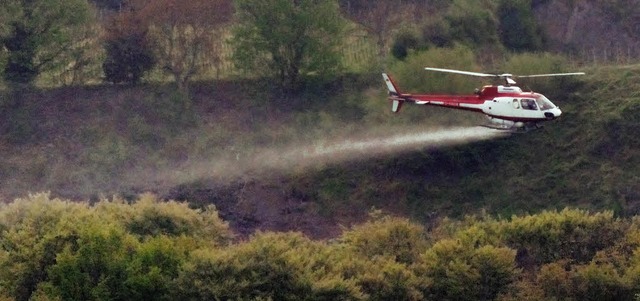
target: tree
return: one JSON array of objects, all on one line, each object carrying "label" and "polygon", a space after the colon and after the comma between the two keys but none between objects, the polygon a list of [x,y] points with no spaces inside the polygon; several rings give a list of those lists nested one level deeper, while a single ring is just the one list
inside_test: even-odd
[{"label": "tree", "polygon": [[128,83],[135,84],[139,83],[144,74],[150,70],[155,64],[154,58],[149,48],[145,47],[146,43],[144,37],[140,34],[130,34],[125,36],[110,39],[105,42],[106,58],[103,64],[103,71],[105,75],[105,80],[114,83]]},{"label": "tree", "polygon": [[149,39],[161,69],[173,76],[179,91],[187,92],[189,81],[213,61],[219,60],[221,48],[219,45],[223,38],[224,30],[224,25],[230,22],[232,16],[233,6],[231,0],[195,0],[191,1],[171,0],[160,0],[156,1],[145,1],[141,11],[142,17],[149,26]]},{"label": "tree", "polygon": [[348,18],[361,26],[370,35],[375,39],[378,50],[378,55],[381,60],[386,56],[389,42],[393,36],[392,31],[402,23],[407,21],[407,16],[418,11],[416,7],[423,7],[418,4],[424,4],[425,0],[397,0],[377,1],[355,0],[341,0],[341,9]]},{"label": "tree", "polygon": [[74,29],[88,21],[90,6],[87,0],[7,0],[2,3],[0,11],[5,11],[1,14],[9,17],[0,33],[0,42],[8,52],[7,64],[4,68],[4,79],[11,83],[26,85],[31,85],[39,74],[52,66],[59,57],[73,45]]},{"label": "tree", "polygon": [[341,41],[343,30],[346,23],[341,19],[337,1],[309,0],[292,1],[288,0],[236,0],[236,16],[238,24],[234,32],[233,42],[235,50],[233,56],[234,61],[241,70],[253,74],[258,73],[274,76],[281,88],[286,91],[296,91],[300,86],[302,76],[309,74],[326,75],[340,68],[340,58],[337,47]]},{"label": "tree", "polygon": [[454,0],[445,18],[448,22],[452,39],[462,42],[470,46],[481,46],[498,44],[499,39],[497,34],[498,22],[494,14],[493,4],[491,1],[461,0]]},{"label": "tree", "polygon": [[112,18],[106,29],[106,37],[104,42],[104,46],[106,51],[106,57],[102,67],[104,72],[106,81],[114,83],[128,83],[135,84],[139,83],[144,74],[150,70],[155,66],[155,59],[147,40],[148,30],[148,26],[140,16],[139,8],[133,6],[119,13]]},{"label": "tree", "polygon": [[532,51],[539,50],[542,46],[542,39],[539,27],[536,22],[531,9],[531,0],[509,1],[502,0],[499,5],[497,14],[499,21],[499,33],[502,43],[508,48],[517,51]]}]

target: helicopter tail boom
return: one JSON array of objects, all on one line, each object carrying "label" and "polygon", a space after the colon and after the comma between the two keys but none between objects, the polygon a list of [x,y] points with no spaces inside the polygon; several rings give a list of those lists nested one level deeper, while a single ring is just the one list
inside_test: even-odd
[{"label": "helicopter tail boom", "polygon": [[406,100],[405,95],[401,94],[399,90],[395,84],[392,80],[386,73],[382,73],[382,75],[389,92],[389,96],[388,98],[391,103],[391,111],[395,113],[399,112],[403,104]]}]

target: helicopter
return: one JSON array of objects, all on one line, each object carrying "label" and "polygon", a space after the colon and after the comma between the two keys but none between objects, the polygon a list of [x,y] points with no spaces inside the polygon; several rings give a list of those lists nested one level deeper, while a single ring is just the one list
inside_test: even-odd
[{"label": "helicopter", "polygon": [[509,73],[497,74],[482,73],[449,69],[425,67],[425,70],[474,76],[495,78],[504,80],[504,85],[487,85],[480,89],[476,89],[474,95],[446,95],[424,94],[409,94],[401,92],[388,74],[382,73],[383,78],[389,91],[389,98],[392,112],[397,113],[405,102],[421,105],[430,105],[476,112],[486,115],[489,120],[489,124],[483,125],[491,128],[519,132],[540,128],[542,122],[553,120],[561,116],[562,111],[542,94],[533,92],[524,92],[520,87],[515,86],[516,82],[513,78],[527,78],[584,75],[584,72],[525,75],[514,75]]}]

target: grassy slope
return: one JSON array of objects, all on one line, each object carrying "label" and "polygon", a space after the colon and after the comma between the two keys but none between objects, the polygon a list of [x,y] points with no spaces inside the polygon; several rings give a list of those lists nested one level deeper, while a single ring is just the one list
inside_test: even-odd
[{"label": "grassy slope", "polygon": [[596,209],[610,208],[621,214],[637,214],[640,201],[640,147],[640,107],[639,86],[640,68],[634,66],[620,70],[616,68],[590,70],[583,86],[572,92],[553,97],[565,113],[562,119],[549,124],[542,130],[508,138],[422,153],[415,153],[399,158],[388,158],[372,162],[362,162],[358,169],[336,169],[311,178],[308,183],[318,182],[321,189],[326,181],[348,184],[349,188],[334,192],[356,204],[366,203],[373,206],[396,208],[417,218],[427,219],[435,214],[456,215],[483,210],[507,216],[515,213],[534,212],[542,209],[575,206]]},{"label": "grassy slope", "polygon": [[[168,197],[216,203],[226,218],[243,231],[261,228],[281,230],[296,229],[320,236],[338,232],[338,225],[360,220],[372,206],[424,220],[443,215],[457,215],[485,210],[503,215],[569,206],[593,208],[611,208],[622,214],[636,214],[640,200],[639,128],[640,114],[640,66],[622,68],[590,70],[583,86],[552,97],[563,108],[564,116],[541,130],[509,138],[435,150],[416,151],[396,156],[381,156],[338,165],[320,165],[310,169],[295,169],[266,178],[243,174],[236,165],[224,166],[216,173],[211,173],[208,165],[231,158],[260,157],[262,148],[288,145],[293,142],[313,143],[326,138],[347,137],[361,131],[378,131],[377,124],[400,129],[437,123],[464,124],[469,114],[431,109],[419,110],[392,117],[387,112],[381,83],[377,77],[345,80],[328,87],[311,87],[306,95],[290,100],[253,92],[241,84],[224,82],[195,86],[193,102],[184,103],[166,87],[125,88],[121,87],[68,88],[3,96],[2,157],[0,161],[0,192],[5,200],[31,192],[49,190],[54,194],[79,199],[115,194],[130,195],[145,191],[154,191]],[[224,175],[239,175],[223,182]],[[25,106],[11,105],[23,101]]]}]

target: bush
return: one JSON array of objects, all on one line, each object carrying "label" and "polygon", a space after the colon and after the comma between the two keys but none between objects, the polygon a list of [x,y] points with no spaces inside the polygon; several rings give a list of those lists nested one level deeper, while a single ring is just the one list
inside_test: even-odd
[{"label": "bush", "polygon": [[419,267],[419,274],[432,280],[432,284],[424,290],[424,295],[430,299],[439,300],[489,300],[494,299],[501,293],[507,290],[518,274],[515,264],[515,251],[508,248],[487,245],[478,247],[464,244],[459,240],[444,239],[439,241],[423,255],[423,262]]},{"label": "bush", "polygon": [[459,45],[452,48],[436,48],[418,52],[408,56],[404,61],[398,61],[389,68],[389,72],[398,85],[400,90],[404,92],[454,93],[464,93],[468,94],[472,93],[475,87],[473,83],[473,79],[465,76],[454,74],[442,74],[424,70],[424,67],[435,67],[476,71],[480,68],[476,62],[473,51],[469,48]]},{"label": "bush", "polygon": [[85,224],[88,218],[86,204],[78,204],[56,199],[50,199],[48,194],[36,194],[23,199],[17,199],[13,203],[0,206],[0,245],[5,256],[0,256],[0,290],[18,300],[28,300],[41,282],[46,280],[48,268],[56,262],[57,253],[73,244],[76,240],[75,228]]},{"label": "bush", "polygon": [[451,36],[454,41],[460,42],[470,46],[474,46],[493,45],[499,43],[498,34],[498,22],[494,13],[494,8],[487,1],[461,0],[454,0],[445,17],[449,25]]},{"label": "bush", "polygon": [[[548,53],[524,53],[510,56],[508,60],[501,66],[503,72],[519,75],[542,74],[573,72],[573,70],[567,70],[566,58],[561,56]],[[560,97],[566,98],[566,95],[576,87],[576,83],[581,80],[579,76],[564,76],[562,77],[550,77],[515,79],[521,87],[525,88],[532,87],[538,92],[545,94],[548,98],[552,99]]]},{"label": "bush", "polygon": [[596,252],[611,246],[624,237],[626,227],[622,222],[614,218],[612,211],[591,214],[584,210],[572,209],[565,209],[559,212],[547,211],[534,215],[519,217],[513,217],[511,221],[503,224],[501,232],[507,245],[513,248],[524,251],[532,258],[541,264],[549,263],[564,259],[582,263],[591,261]]},{"label": "bush", "polygon": [[151,194],[143,194],[130,204],[124,200],[116,198],[112,201],[104,200],[95,204],[91,209],[98,215],[108,221],[116,223],[124,228],[127,233],[134,235],[143,241],[154,237],[163,236],[184,240],[191,239],[195,243],[207,246],[226,245],[230,242],[232,235],[227,223],[221,220],[213,204],[200,209],[190,209],[187,202],[164,201]]},{"label": "bush", "polygon": [[326,247],[311,241],[299,234],[268,234],[259,233],[249,241],[218,252],[213,252],[205,250],[195,253],[193,258],[184,267],[178,280],[181,295],[194,300],[238,300],[253,299],[294,300],[306,299],[311,300],[354,300],[360,298],[360,293],[352,281],[342,277],[338,270],[339,263]]},{"label": "bush", "polygon": [[632,300],[633,293],[628,281],[620,275],[619,268],[609,263],[598,262],[594,260],[585,265],[580,265],[570,266],[568,261],[553,262],[542,267],[538,276],[537,281],[543,290],[546,297],[561,300],[569,299],[576,300]]},{"label": "bush", "polygon": [[430,279],[418,277],[413,269],[409,268],[405,265],[388,258],[375,257],[373,258],[355,260],[355,267],[358,272],[356,277],[358,285],[362,292],[366,294],[367,300],[423,300],[424,297],[421,291],[430,284]]},{"label": "bush", "polygon": [[394,57],[401,60],[405,59],[409,53],[409,50],[414,50],[419,48],[421,44],[417,37],[413,34],[409,32],[404,32],[397,36],[392,46],[391,52]]},{"label": "bush", "polygon": [[344,233],[340,239],[342,243],[347,245],[357,253],[366,258],[374,258],[377,256],[387,257],[401,264],[409,265],[419,262],[420,254],[427,250],[427,242],[424,229],[420,226],[405,219],[384,216],[375,218],[365,224],[359,225]]},{"label": "bush", "polygon": [[422,36],[425,42],[429,45],[433,45],[437,47],[449,47],[453,46],[455,42],[451,34],[451,28],[449,23],[443,18],[430,18],[425,24],[422,29]]},{"label": "bush", "polygon": [[113,83],[121,83],[136,84],[140,82],[142,77],[155,66],[155,60],[151,50],[146,44],[144,35],[138,34],[131,34],[123,37],[117,37],[110,39],[105,42],[106,57],[103,63],[103,69],[105,76],[105,81]]},{"label": "bush", "polygon": [[35,297],[77,300],[108,298],[124,300],[173,299],[173,279],[177,277],[179,268],[191,250],[201,247],[210,248],[228,243],[230,236],[228,226],[220,220],[214,208],[210,207],[203,211],[189,209],[186,203],[160,202],[151,195],[142,196],[133,206],[121,200],[110,201],[104,200],[90,207],[87,203],[74,203],[58,199],[52,199],[46,194],[36,194],[0,207],[0,291],[17,300],[28,300]]}]

